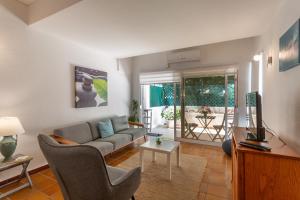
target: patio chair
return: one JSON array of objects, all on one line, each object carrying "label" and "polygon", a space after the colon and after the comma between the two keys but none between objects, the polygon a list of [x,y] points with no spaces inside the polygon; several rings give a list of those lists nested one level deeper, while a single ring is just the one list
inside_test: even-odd
[{"label": "patio chair", "polygon": [[216,141],[214,140],[219,139],[223,142],[224,138],[224,137],[221,136],[220,133],[222,130],[225,130],[224,126],[225,122],[225,114],[224,114],[222,122],[220,125],[213,125],[213,127],[216,131],[216,135],[213,137],[212,141]]},{"label": "patio chair", "polygon": [[[225,132],[225,114],[224,112],[223,121],[222,119],[222,124],[220,125],[213,125],[213,126],[217,133],[216,134],[213,139],[213,141],[217,139],[220,139],[223,143],[225,136],[224,134],[223,138],[220,134],[223,129]],[[233,113],[228,113],[227,116],[227,121],[229,126],[226,128],[228,128],[227,130],[228,136],[231,136],[235,125],[234,124],[234,120],[235,118]]]},{"label": "patio chair", "polygon": [[198,126],[198,124],[194,123],[188,123],[186,119],[185,120],[185,135],[184,137],[186,138],[190,135],[192,135],[193,138],[197,139],[197,136],[194,131]]}]

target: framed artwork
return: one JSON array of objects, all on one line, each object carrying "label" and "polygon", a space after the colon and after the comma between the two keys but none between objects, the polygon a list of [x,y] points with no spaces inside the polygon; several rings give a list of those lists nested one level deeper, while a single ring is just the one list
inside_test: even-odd
[{"label": "framed artwork", "polygon": [[299,19],[293,26],[289,28],[289,30],[280,38],[280,42],[279,49],[280,47],[279,60],[279,71],[285,71],[290,69],[300,64],[299,39],[300,30]]},{"label": "framed artwork", "polygon": [[75,66],[75,107],[77,108],[94,107],[107,106],[108,102],[108,91],[107,82],[108,84],[107,76],[107,72],[102,71],[94,69],[83,67]]}]

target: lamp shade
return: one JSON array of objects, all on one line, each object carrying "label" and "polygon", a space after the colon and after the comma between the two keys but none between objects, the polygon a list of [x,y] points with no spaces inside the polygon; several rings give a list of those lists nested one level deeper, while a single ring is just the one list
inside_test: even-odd
[{"label": "lamp shade", "polygon": [[0,117],[0,136],[8,136],[21,134],[25,133],[25,131],[21,123],[17,117]]}]

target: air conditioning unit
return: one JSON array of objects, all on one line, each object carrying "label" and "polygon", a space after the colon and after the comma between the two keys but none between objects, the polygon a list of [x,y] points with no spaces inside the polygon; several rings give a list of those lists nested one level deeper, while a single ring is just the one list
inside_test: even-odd
[{"label": "air conditioning unit", "polygon": [[192,48],[188,49],[184,49],[171,51],[167,53],[168,68],[172,68],[189,67],[194,67],[198,65],[200,65],[200,50],[195,48]]}]

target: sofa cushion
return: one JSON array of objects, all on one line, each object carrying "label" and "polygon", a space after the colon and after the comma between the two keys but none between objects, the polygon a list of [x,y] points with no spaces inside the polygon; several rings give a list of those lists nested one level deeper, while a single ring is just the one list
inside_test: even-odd
[{"label": "sofa cushion", "polygon": [[54,134],[60,135],[61,136],[72,141],[82,144],[93,140],[92,134],[89,125],[86,123],[81,123],[79,124],[67,127],[54,130]]},{"label": "sofa cushion", "polygon": [[96,148],[100,151],[103,156],[104,156],[110,153],[114,150],[114,148],[113,144],[109,142],[104,142],[99,140],[99,139],[97,140],[91,141],[83,144],[83,145],[87,145],[92,146]]},{"label": "sofa cushion", "polygon": [[101,137],[98,130],[98,125],[99,121],[103,121],[109,119],[111,119],[111,117],[106,117],[108,118],[101,118],[93,120],[88,121],[87,123],[89,124],[92,134],[94,140],[95,140]]},{"label": "sofa cushion", "polygon": [[108,120],[100,121],[98,124],[98,129],[99,133],[101,136],[101,138],[105,138],[113,135],[114,133],[114,132],[111,121],[110,119],[106,119]]},{"label": "sofa cushion", "polygon": [[146,136],[147,131],[146,133],[146,128],[129,128],[125,130],[123,130],[118,132],[117,134],[128,134],[132,136],[132,138],[130,139],[134,140],[144,136],[145,134]]},{"label": "sofa cushion", "polygon": [[128,119],[126,116],[122,116],[120,117],[116,117],[112,118],[112,122],[115,133],[129,128]]},{"label": "sofa cushion", "polygon": [[114,135],[109,137],[98,139],[105,142],[110,142],[114,145],[114,149],[117,149],[124,146],[128,144],[132,141],[131,138],[133,136],[126,134],[114,134]]}]

